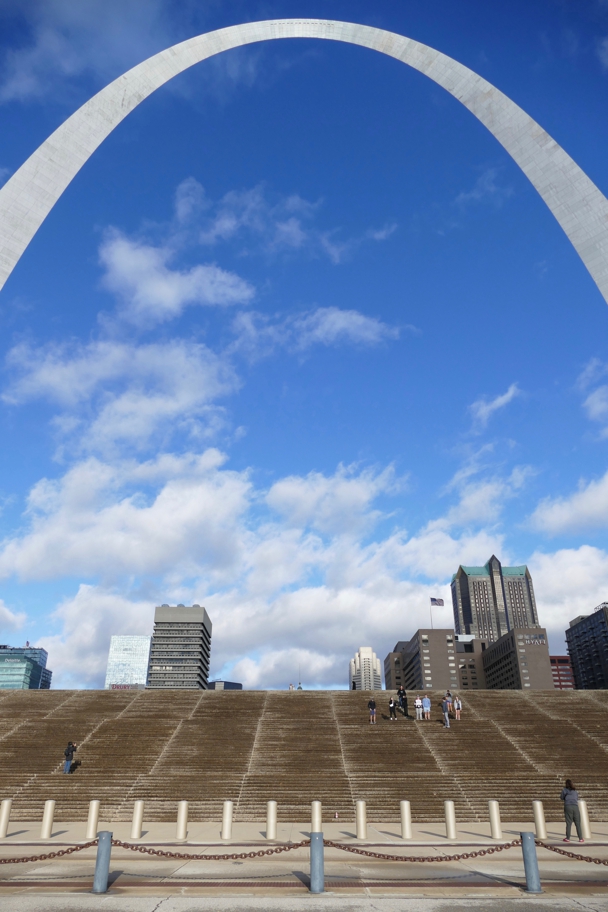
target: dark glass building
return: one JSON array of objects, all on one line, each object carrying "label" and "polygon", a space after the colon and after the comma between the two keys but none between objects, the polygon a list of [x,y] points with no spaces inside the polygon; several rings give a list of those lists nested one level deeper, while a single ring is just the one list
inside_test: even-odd
[{"label": "dark glass building", "polygon": [[532,579],[527,566],[503,567],[497,557],[492,556],[484,566],[478,567],[460,566],[451,583],[455,631],[461,635],[471,635],[490,643],[495,641],[515,628],[531,628],[539,626]]},{"label": "dark glass building", "polygon": [[147,687],[154,688],[208,689],[208,682],[212,625],[205,608],[198,605],[187,607],[181,604],[174,607],[163,605],[156,608],[154,630],[151,646]]},{"label": "dark glass building", "polygon": [[51,684],[52,672],[46,668],[48,657],[47,651],[41,648],[29,647],[11,647],[7,645],[0,645],[0,689],[50,689]]},{"label": "dark glass building", "polygon": [[576,687],[578,689],[608,689],[608,603],[604,602],[597,607],[591,615],[574,618],[565,634]]}]

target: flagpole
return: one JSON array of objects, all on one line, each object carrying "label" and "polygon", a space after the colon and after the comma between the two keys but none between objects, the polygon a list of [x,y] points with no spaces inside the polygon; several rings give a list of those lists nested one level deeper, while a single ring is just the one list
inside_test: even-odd
[{"label": "flagpole", "polygon": [[433,627],[432,607],[432,598],[430,598],[430,605],[429,605],[431,624],[431,629],[435,629]]}]

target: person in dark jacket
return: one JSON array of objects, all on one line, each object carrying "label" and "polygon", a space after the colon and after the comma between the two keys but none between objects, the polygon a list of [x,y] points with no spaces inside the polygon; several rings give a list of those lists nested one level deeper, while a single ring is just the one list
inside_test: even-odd
[{"label": "person in dark jacket", "polygon": [[397,719],[396,713],[397,705],[392,697],[389,700],[389,706],[390,720],[392,721]]},{"label": "person in dark jacket", "polygon": [[368,701],[368,706],[370,718],[370,724],[376,724],[376,703],[373,697]]},{"label": "person in dark jacket", "polygon": [[64,752],[64,757],[65,759],[63,773],[69,775],[71,768],[74,758],[74,754],[77,750],[77,746],[71,741],[69,741],[67,747]]},{"label": "person in dark jacket", "polygon": [[574,823],[579,838],[579,842],[584,842],[582,834],[580,818],[580,811],[578,803],[579,800],[578,793],[572,781],[568,778],[562,791],[560,797],[564,804],[564,812],[566,824],[566,836],[563,842],[570,842],[572,824]]}]

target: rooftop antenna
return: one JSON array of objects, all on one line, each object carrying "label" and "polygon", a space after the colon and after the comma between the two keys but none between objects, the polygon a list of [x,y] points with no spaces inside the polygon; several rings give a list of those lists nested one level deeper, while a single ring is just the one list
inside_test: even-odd
[{"label": "rooftop antenna", "polygon": [[297,690],[303,690],[301,682],[301,667],[299,663],[298,670],[298,681],[299,681]]}]

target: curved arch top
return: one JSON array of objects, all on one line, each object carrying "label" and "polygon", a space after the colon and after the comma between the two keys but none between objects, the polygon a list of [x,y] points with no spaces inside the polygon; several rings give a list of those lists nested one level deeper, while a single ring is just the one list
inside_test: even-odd
[{"label": "curved arch top", "polygon": [[113,81],[68,118],[25,162],[0,191],[0,290],[55,202],[101,142],[142,101],[180,72],[222,51],[265,40],[291,38],[311,38],[335,40],[366,47],[400,60],[435,81],[468,108],[491,132],[521,168],[557,219],[608,303],[608,200],[572,159],[531,117],[493,85],[457,61],[415,40],[377,28],[340,21],[308,19],[289,19],[245,23],[194,37],[154,55]]}]

